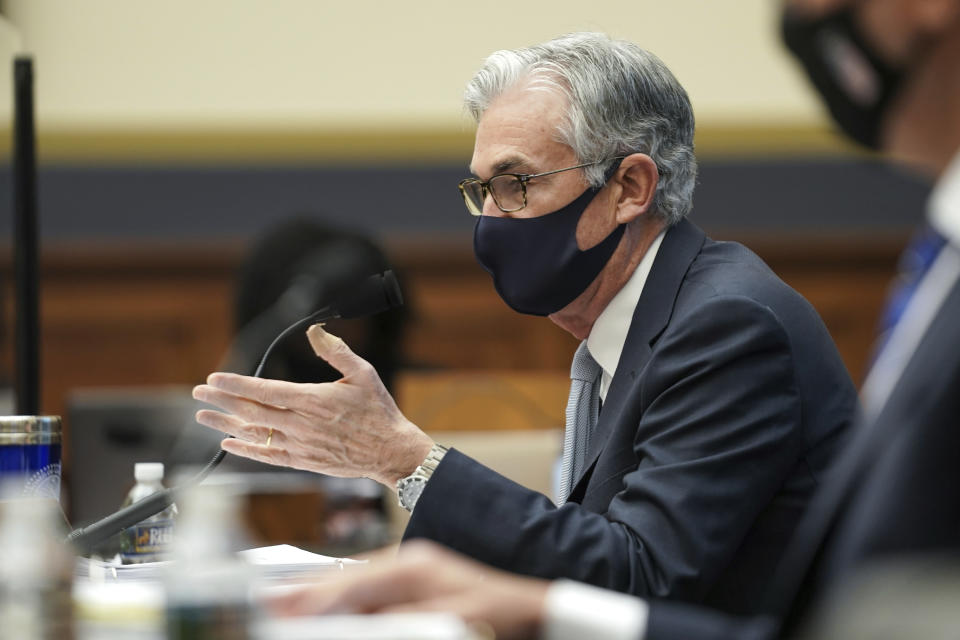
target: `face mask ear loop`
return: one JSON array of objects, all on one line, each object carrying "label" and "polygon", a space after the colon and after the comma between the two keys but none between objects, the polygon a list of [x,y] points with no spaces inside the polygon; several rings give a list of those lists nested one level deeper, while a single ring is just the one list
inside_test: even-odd
[{"label": "face mask ear loop", "polygon": [[612,178],[620,167],[622,162],[627,156],[620,156],[615,158],[614,157],[614,161],[608,169],[604,173],[603,184],[597,187],[598,190],[607,184]]}]

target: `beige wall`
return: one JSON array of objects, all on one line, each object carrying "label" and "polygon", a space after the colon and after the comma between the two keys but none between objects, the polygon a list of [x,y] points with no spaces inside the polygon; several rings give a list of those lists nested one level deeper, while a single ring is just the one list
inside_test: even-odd
[{"label": "beige wall", "polygon": [[[461,87],[486,54],[495,49],[530,44],[570,30],[601,30],[636,41],[661,56],[689,90],[701,122],[815,122],[819,112],[782,52],[774,32],[776,0],[642,0],[630,2],[601,0],[448,1],[202,0],[6,0],[6,13],[37,60],[39,113],[48,125],[200,126],[317,124],[403,126],[459,126]],[[12,48],[10,30],[0,30],[4,53]]]}]

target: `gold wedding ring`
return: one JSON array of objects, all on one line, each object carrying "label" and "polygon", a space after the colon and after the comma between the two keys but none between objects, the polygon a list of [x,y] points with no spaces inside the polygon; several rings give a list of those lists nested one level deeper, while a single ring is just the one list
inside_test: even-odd
[{"label": "gold wedding ring", "polygon": [[270,427],[266,441],[266,445],[264,446],[269,447],[271,444],[272,438],[274,433],[274,429]]}]

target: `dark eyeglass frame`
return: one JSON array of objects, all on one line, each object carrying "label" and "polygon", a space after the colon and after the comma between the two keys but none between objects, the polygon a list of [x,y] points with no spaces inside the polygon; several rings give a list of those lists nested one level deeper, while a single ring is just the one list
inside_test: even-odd
[{"label": "dark eyeglass frame", "polygon": [[[533,174],[504,173],[495,175],[485,181],[474,178],[467,178],[459,182],[458,187],[470,214],[474,216],[482,215],[482,202],[485,202],[488,195],[492,198],[496,206],[504,213],[511,213],[524,209],[527,205],[527,196],[526,185],[531,179],[600,164],[611,161],[621,160],[627,156],[618,156],[612,158],[585,163],[569,167]],[[489,186],[492,181],[502,177],[514,177],[520,185],[522,198],[522,204],[514,208],[504,208],[499,202],[494,192]],[[475,205],[466,190],[467,185],[476,185],[481,188],[482,200],[480,210],[475,210]]]}]

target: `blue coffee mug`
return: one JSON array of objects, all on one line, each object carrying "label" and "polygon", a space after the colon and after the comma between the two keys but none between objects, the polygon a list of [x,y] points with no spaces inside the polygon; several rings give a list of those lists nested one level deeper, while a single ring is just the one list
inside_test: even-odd
[{"label": "blue coffee mug", "polygon": [[61,479],[61,421],[59,416],[0,416],[0,481],[8,490],[25,497],[42,498],[51,498],[59,502]]}]

